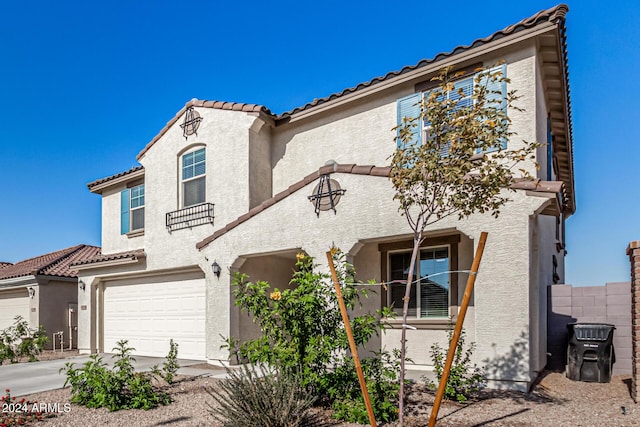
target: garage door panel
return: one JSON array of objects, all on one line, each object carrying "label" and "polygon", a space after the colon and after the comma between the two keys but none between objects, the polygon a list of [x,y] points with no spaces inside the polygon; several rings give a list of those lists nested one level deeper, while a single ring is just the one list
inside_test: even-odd
[{"label": "garage door panel", "polygon": [[0,330],[3,330],[15,323],[15,317],[18,315],[22,316],[25,320],[29,321],[30,309],[30,300],[26,289],[18,289],[20,290],[0,291]]},{"label": "garage door panel", "polygon": [[203,278],[178,281],[168,281],[152,283],[105,286],[104,297],[104,348],[109,351],[119,339],[128,339],[130,346],[136,348],[134,354],[163,357],[169,352],[169,342],[172,337],[179,345],[178,355],[182,358],[205,359],[205,284]]}]

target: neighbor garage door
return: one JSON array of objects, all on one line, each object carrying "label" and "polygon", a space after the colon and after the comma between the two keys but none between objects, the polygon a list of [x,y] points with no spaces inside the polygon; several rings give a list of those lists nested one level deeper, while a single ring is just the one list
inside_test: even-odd
[{"label": "neighbor garage door", "polygon": [[205,278],[192,278],[193,279],[155,281],[151,283],[139,283],[127,284],[122,281],[104,284],[104,315],[103,319],[104,341],[104,352],[111,352],[117,341],[124,339],[129,341],[129,346],[135,348],[134,354],[140,355],[165,357],[169,349],[169,340],[173,338],[179,345],[178,358],[205,360]]},{"label": "neighbor garage door", "polygon": [[12,290],[0,291],[0,331],[14,324],[14,318],[18,315],[22,316],[25,320],[29,321],[29,308],[30,310],[28,292],[26,288],[24,288],[17,290]]}]

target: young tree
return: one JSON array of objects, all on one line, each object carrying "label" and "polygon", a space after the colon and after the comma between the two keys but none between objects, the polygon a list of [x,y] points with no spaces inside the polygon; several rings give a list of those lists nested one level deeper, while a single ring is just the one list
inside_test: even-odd
[{"label": "young tree", "polygon": [[[414,234],[414,243],[403,302],[403,325],[406,325],[414,268],[426,227],[451,215],[457,215],[461,220],[475,213],[490,213],[496,218],[501,208],[509,199],[508,192],[519,170],[519,178],[532,179],[527,169],[515,169],[529,157],[534,160],[532,154],[539,144],[523,141],[518,148],[507,148],[507,142],[515,135],[510,130],[510,120],[506,110],[522,111],[512,104],[518,99],[515,92],[506,90],[507,80],[503,65],[488,69],[478,69],[472,79],[464,77],[462,73],[451,73],[449,68],[444,68],[434,80],[437,87],[424,93],[419,101],[408,99],[404,105],[414,112],[414,117],[404,116],[398,127],[398,146],[391,159],[391,179],[396,193],[394,199],[398,201],[401,214],[405,216]],[[399,402],[400,425],[404,425],[404,390],[406,339],[406,327],[401,332],[401,364]]]}]

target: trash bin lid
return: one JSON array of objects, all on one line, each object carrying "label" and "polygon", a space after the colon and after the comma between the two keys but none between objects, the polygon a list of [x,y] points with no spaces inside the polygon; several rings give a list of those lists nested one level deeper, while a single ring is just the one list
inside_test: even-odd
[{"label": "trash bin lid", "polygon": [[571,323],[566,325],[573,333],[578,340],[606,341],[613,330],[616,329],[614,325],[601,323]]}]

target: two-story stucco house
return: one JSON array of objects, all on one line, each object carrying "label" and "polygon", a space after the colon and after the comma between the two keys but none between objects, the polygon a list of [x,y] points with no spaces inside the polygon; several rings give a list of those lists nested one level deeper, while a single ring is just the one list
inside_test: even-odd
[{"label": "two-story stucco house", "polygon": [[[180,344],[180,357],[215,362],[229,360],[222,337],[232,336],[245,339],[257,333],[251,320],[234,307],[230,287],[234,271],[286,288],[300,250],[315,257],[321,268],[326,268],[325,252],[334,244],[348,253],[361,280],[391,281],[403,278],[408,265],[412,233],[393,198],[394,192],[389,177],[389,158],[396,146],[394,127],[408,100],[418,100],[432,78],[444,65],[467,70],[504,61],[503,69],[524,111],[508,110],[516,136],[506,143],[515,148],[525,140],[545,143],[536,153],[539,170],[532,161],[524,166],[538,181],[519,184],[498,219],[480,213],[462,221],[450,216],[427,230],[418,272],[422,277],[435,272],[469,270],[480,233],[487,230],[489,236],[465,326],[468,341],[476,341],[475,362],[487,366],[490,379],[525,390],[546,365],[546,310],[547,286],[564,281],[564,222],[575,210],[570,106],[565,31],[566,6],[560,5],[469,44],[278,115],[259,105],[191,99],[138,155],[138,167],[87,184],[91,191],[102,196],[102,255],[76,264],[87,289],[79,291],[80,319],[79,347],[83,352],[110,351],[118,339],[128,339],[138,354],[165,356],[171,337]],[[412,299],[408,351],[416,369],[430,369],[429,348],[434,341],[446,342],[447,317],[456,315],[468,276],[451,272],[417,285]],[[400,308],[402,287],[388,286],[367,302],[373,308],[393,303]],[[395,322],[374,345],[388,349],[400,347],[400,321]]]}]

